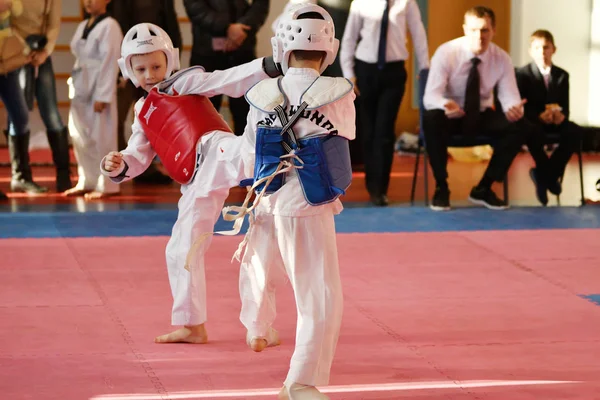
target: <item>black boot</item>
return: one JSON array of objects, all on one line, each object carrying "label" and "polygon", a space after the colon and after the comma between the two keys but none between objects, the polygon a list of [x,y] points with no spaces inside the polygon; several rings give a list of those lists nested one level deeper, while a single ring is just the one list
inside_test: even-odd
[{"label": "black boot", "polygon": [[0,191],[0,201],[4,201],[9,199],[8,198],[6,194],[4,192]]},{"label": "black boot", "polygon": [[11,162],[12,175],[11,184],[11,190],[14,192],[23,192],[33,194],[46,193],[48,189],[40,186],[33,182],[29,156],[29,141],[30,135],[28,131],[26,134],[18,135],[9,135],[9,150]]},{"label": "black boot", "polygon": [[56,168],[56,192],[61,193],[71,188],[72,184],[70,177],[70,164],[69,151],[68,130],[66,127],[60,131],[47,131],[47,137],[52,153],[53,161]]}]

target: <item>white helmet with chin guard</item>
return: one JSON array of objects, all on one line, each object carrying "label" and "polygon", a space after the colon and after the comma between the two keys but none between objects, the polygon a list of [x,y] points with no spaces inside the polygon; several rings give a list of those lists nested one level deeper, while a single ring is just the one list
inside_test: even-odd
[{"label": "white helmet with chin guard", "polygon": [[[275,31],[275,35],[271,40],[273,51],[273,60],[281,65],[284,75],[289,67],[289,62],[291,51],[298,50],[323,51],[327,54],[322,63],[320,72],[322,73],[327,67],[333,63],[337,54],[339,47],[339,40],[335,38],[335,29],[333,21],[329,13],[324,9],[316,4],[302,3],[294,6],[289,11],[281,16]],[[302,14],[315,13],[320,15],[322,19],[302,17]]]},{"label": "white helmet with chin guard", "polygon": [[167,61],[167,69],[165,78],[168,78],[172,73],[180,68],[179,49],[174,48],[172,41],[166,32],[158,26],[150,23],[141,23],[134,26],[128,31],[123,40],[121,48],[121,57],[118,62],[123,77],[130,80],[137,88],[140,84],[135,77],[131,65],[131,56],[136,55],[145,54],[160,50],[166,55]]}]

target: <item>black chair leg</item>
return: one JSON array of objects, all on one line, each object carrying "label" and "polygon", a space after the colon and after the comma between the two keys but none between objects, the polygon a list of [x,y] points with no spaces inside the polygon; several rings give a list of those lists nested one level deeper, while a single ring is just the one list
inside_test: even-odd
[{"label": "black chair leg", "polygon": [[421,147],[419,143],[418,145],[414,169],[412,184],[410,202],[411,200],[411,206],[414,206],[414,201],[415,197],[416,187],[418,175],[419,159],[420,159]]},{"label": "black chair leg", "polygon": [[507,173],[504,178],[503,183],[504,196],[504,200],[507,205],[509,204],[509,198],[508,179],[508,173]]},{"label": "black chair leg", "polygon": [[[557,206],[561,206],[560,198],[560,194],[558,194],[557,196],[556,194]],[[562,183],[564,179],[564,170],[563,172],[563,176],[561,176],[559,182],[562,188]]]},{"label": "black chair leg", "polygon": [[428,195],[428,166],[427,153],[425,148],[423,151],[423,159],[424,179],[424,202],[425,206],[429,206]]},{"label": "black chair leg", "polygon": [[578,150],[579,175],[580,179],[580,184],[581,204],[582,206],[585,205],[584,187],[583,178],[583,172],[582,151],[582,143],[581,141]]}]

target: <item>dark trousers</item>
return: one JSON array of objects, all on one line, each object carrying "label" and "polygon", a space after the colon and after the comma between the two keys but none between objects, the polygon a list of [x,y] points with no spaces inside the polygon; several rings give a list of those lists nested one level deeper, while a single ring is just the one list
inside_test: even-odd
[{"label": "dark trousers", "polygon": [[565,120],[561,125],[547,125],[539,124],[539,128],[546,134],[551,134],[558,135],[558,146],[553,152],[549,160],[548,169],[548,178],[552,181],[556,181],[563,177],[564,171],[569,160],[575,151],[579,148],[583,135],[583,130],[580,126],[573,122]]},{"label": "dark trousers", "polygon": [[[541,175],[548,176],[548,158],[544,151],[544,137],[541,129],[524,118],[516,122],[512,123],[507,120],[503,112],[498,112],[488,109],[480,114],[477,129],[483,135],[490,136],[495,139],[492,144],[494,151],[484,175],[482,182],[502,182],[513,160],[520,150],[523,144],[527,144]],[[462,119],[448,119],[443,110],[427,110],[424,114],[423,124],[426,148],[437,186],[442,187],[447,187],[447,149],[450,136],[462,135]]]},{"label": "dark trousers", "polygon": [[29,112],[23,91],[19,84],[19,70],[15,70],[3,75],[0,74],[0,99],[4,104],[7,110],[9,123],[11,127],[10,132],[11,135],[24,135],[29,133]]},{"label": "dark trousers", "polygon": [[[218,52],[201,56],[192,54],[191,58],[190,65],[201,65],[208,73],[217,70],[223,70],[249,62],[256,58],[252,52],[244,51],[235,51],[230,53]],[[235,134],[240,137],[243,133],[246,125],[249,106],[244,97],[236,98],[229,97],[229,106],[232,116],[234,125],[233,129]],[[211,102],[218,112],[222,102],[222,95],[218,95],[210,98]]]},{"label": "dark trousers", "polygon": [[[61,132],[66,128],[59,111],[56,90],[55,74],[53,69],[52,58],[48,57],[44,63],[38,67],[38,72],[37,77],[34,82],[35,88],[35,96],[41,117],[47,130],[51,132]],[[25,69],[33,67],[27,66]]]},{"label": "dark trousers", "polygon": [[[44,63],[37,68],[37,76],[36,78],[35,67],[27,65],[18,70],[20,84],[25,98],[28,109],[33,110],[34,99],[37,100],[37,104],[43,123],[50,135],[54,134],[58,134],[66,129],[59,111],[56,90],[55,76],[51,57],[48,57]],[[18,134],[19,129],[12,126],[12,117],[9,122],[9,131],[13,134]]]},{"label": "dark trousers", "polygon": [[376,64],[371,64],[356,60],[355,69],[357,80],[357,86],[360,92],[359,113],[363,150],[367,190],[372,195],[382,195],[387,194],[392,164],[395,139],[395,124],[405,89],[407,75],[403,61],[386,64],[383,70],[379,70]]}]

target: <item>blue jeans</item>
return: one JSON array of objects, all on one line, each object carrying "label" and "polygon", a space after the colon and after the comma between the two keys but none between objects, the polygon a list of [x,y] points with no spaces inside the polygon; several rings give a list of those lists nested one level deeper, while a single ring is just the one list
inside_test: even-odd
[{"label": "blue jeans", "polygon": [[10,135],[23,135],[29,132],[29,113],[24,95],[19,83],[19,74],[20,70],[14,70],[5,75],[0,75],[0,97],[7,110],[9,120],[13,122],[11,124]]},{"label": "blue jeans", "polygon": [[[32,83],[35,97],[37,101],[39,112],[47,131],[52,132],[59,132],[66,129],[58,109],[58,104],[56,92],[56,86],[55,79],[51,57],[48,57],[44,63],[38,67],[37,77]],[[34,77],[34,66],[27,65],[18,70],[22,89],[25,87],[25,80],[27,75]],[[12,125],[10,131],[12,135]]]}]

